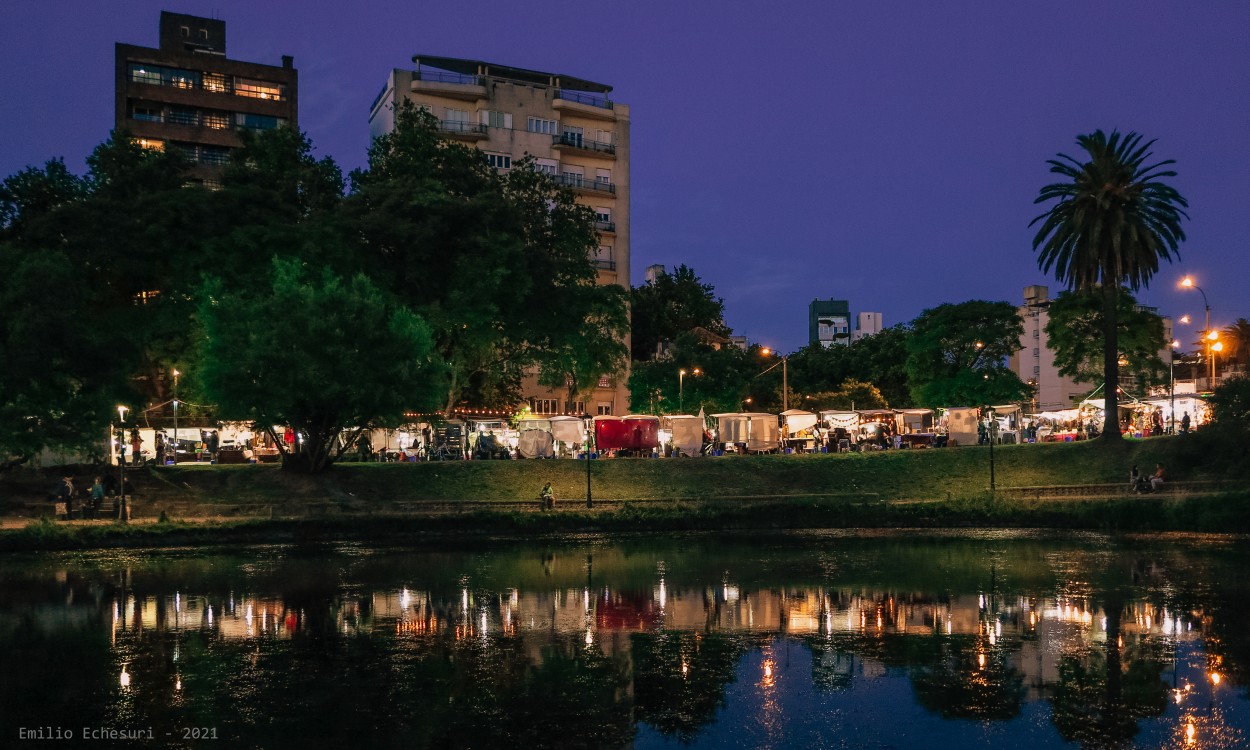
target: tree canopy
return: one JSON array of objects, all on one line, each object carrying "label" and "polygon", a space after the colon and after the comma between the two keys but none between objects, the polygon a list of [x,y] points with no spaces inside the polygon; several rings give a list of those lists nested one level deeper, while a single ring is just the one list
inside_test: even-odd
[{"label": "tree canopy", "polygon": [[399,425],[406,411],[426,409],[436,403],[442,391],[442,363],[435,355],[429,326],[409,310],[390,301],[361,273],[345,281],[328,270],[309,272],[298,261],[275,258],[267,275],[269,288],[262,294],[233,292],[218,278],[209,279],[199,295],[198,314],[203,330],[199,378],[222,419],[251,421],[272,433],[275,425],[290,425],[300,438],[289,448],[276,433],[272,435],[283,454],[284,467],[306,472],[320,472],[350,447],[361,429],[374,425]]},{"label": "tree canopy", "polygon": [[640,361],[654,359],[661,344],[675,341],[679,336],[696,328],[702,328],[716,335],[727,337],[733,332],[724,322],[724,301],[716,296],[712,285],[703,283],[692,269],[683,264],[678,266],[672,273],[659,273],[653,281],[632,289],[631,296],[632,331],[631,338],[633,360]]},{"label": "tree canopy", "polygon": [[924,311],[913,321],[911,333],[906,342],[908,354],[906,365],[913,401],[918,405],[927,407],[966,406],[1007,402],[1023,398],[1028,388],[1006,365],[1007,358],[1020,348],[1019,340],[1025,330],[1016,310],[1010,303],[974,300],[955,304],[948,303]]},{"label": "tree canopy", "polygon": [[[1099,383],[1102,376],[1103,328],[1104,330],[1102,292],[1096,289],[1090,292],[1064,291],[1051,303],[1046,331],[1049,343],[1055,354],[1055,363],[1060,373],[1082,383]],[[1142,387],[1165,384],[1168,376],[1168,366],[1158,354],[1168,345],[1164,338],[1163,321],[1158,315],[1137,305],[1134,296],[1121,287],[1117,304],[1117,341],[1123,365]]]},{"label": "tree canopy", "polygon": [[[1181,225],[1188,202],[1163,179],[1177,176],[1169,160],[1151,163],[1153,141],[1144,141],[1137,133],[1107,135],[1101,130],[1076,138],[1085,153],[1080,160],[1062,153],[1048,162],[1051,172],[1062,180],[1043,187],[1034,203],[1054,203],[1029,224],[1040,224],[1032,244],[1042,271],[1054,270],[1057,280],[1080,292],[1100,289],[1103,307],[1103,383],[1118,383],[1118,318],[1119,288],[1125,286],[1134,291],[1146,286],[1162,260],[1172,261],[1185,237]],[[1116,388],[1104,388],[1106,409],[1102,439],[1121,440]]]}]

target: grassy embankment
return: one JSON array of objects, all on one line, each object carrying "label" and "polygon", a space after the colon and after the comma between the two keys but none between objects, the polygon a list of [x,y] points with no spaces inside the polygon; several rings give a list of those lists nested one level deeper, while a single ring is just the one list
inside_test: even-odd
[{"label": "grassy embankment", "polygon": [[[158,524],[75,526],[47,522],[0,534],[0,549],[291,540],[338,537],[375,539],[430,533],[474,533],[529,534],[545,532],[866,527],[1037,527],[1129,530],[1250,531],[1250,481],[1236,481],[1215,493],[1179,493],[1075,499],[1021,499],[989,494],[989,449],[982,446],[945,450],[894,451],[862,454],[737,457],[667,460],[604,460],[591,463],[595,510],[585,509],[586,464],[572,461],[451,462],[420,464],[343,464],[319,477],[296,477],[271,466],[182,466],[157,469],[136,499],[136,512],[155,516],[163,509],[172,521]],[[1160,461],[1174,480],[1246,479],[1245,449],[1190,436],[1126,442],[1118,447],[1092,443],[1003,446],[994,449],[998,488],[1127,482],[1128,468],[1135,463],[1147,474]],[[561,498],[555,513],[536,513],[515,503],[531,501],[548,480]],[[180,517],[250,515],[252,519],[186,523]]]}]

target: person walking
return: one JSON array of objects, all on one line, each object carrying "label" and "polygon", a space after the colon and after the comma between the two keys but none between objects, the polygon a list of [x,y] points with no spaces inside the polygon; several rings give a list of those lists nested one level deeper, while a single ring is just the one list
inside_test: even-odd
[{"label": "person walking", "polygon": [[73,502],[75,490],[71,476],[64,476],[56,492],[56,500],[58,504],[63,506],[64,517],[66,521],[73,519]]}]

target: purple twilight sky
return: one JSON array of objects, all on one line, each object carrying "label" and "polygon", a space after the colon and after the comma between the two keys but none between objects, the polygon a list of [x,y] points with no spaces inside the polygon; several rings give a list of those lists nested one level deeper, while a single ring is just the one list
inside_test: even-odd
[{"label": "purple twilight sky", "polygon": [[853,311],[881,311],[887,325],[908,321],[928,306],[977,298],[1018,302],[1026,284],[1058,285],[1036,269],[1028,223],[1040,210],[1031,203],[1049,178],[1044,161],[1059,152],[1076,154],[1075,135],[1098,129],[1134,130],[1156,140],[1155,154],[1178,161],[1174,183],[1192,204],[1180,262],[1164,266],[1142,298],[1166,315],[1194,314],[1197,326],[1177,326],[1182,341],[1192,341],[1202,321],[1201,295],[1175,286],[1182,274],[1193,273],[1211,301],[1213,326],[1249,316],[1250,242],[1239,228],[1250,215],[1250,7],[1244,0],[1008,3],[996,2],[692,2],[649,0],[596,4],[548,0],[452,2],[169,0],[19,0],[6,4],[0,29],[0,175],[59,156],[76,172],[113,124],[113,43],[156,46],[160,9],[225,19],[230,58],[275,64],[291,53],[300,72],[300,124],[319,150],[348,170],[365,162],[368,108],[392,67],[410,67],[414,52],[478,59],[577,76],[614,85],[613,98],[632,106],[633,284],[649,264],[689,265],[725,299],[728,324],[754,341],[791,351],[807,343],[806,305],[815,297],[849,299]]}]

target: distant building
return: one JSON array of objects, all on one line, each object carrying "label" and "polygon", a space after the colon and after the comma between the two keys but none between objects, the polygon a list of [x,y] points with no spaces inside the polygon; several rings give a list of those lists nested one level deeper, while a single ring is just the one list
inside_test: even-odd
[{"label": "distant building", "polygon": [[655,284],[659,277],[666,274],[666,270],[664,264],[654,264],[649,266],[645,270],[645,282],[648,284]]},{"label": "distant building", "polygon": [[1032,404],[1035,412],[1070,409],[1093,390],[1094,384],[1080,383],[1067,376],[1059,374],[1053,351],[1048,347],[1048,339],[1045,329],[1049,319],[1049,308],[1052,301],[1048,295],[1048,287],[1035,285],[1024,288],[1024,304],[1017,309],[1024,326],[1024,332],[1019,342],[1021,348],[1009,357],[1009,367],[1022,380],[1034,389],[1035,397]]},{"label": "distant building", "polygon": [[128,131],[142,147],[179,150],[195,165],[190,178],[214,186],[220,167],[227,163],[231,150],[241,146],[240,131],[264,130],[286,125],[297,127],[297,74],[291,56],[282,56],[281,67],[227,59],[225,21],[163,11],[160,16],[159,48],[151,48],[119,43],[115,45],[115,128]]},{"label": "distant building", "polygon": [[852,335],[852,342],[861,340],[863,338],[874,335],[881,332],[884,329],[882,312],[861,312],[856,315],[856,321],[855,330]]},{"label": "distant building", "polygon": [[[630,107],[608,97],[613,87],[565,74],[544,72],[476,60],[416,54],[413,58],[415,69],[393,69],[370,109],[369,128],[374,137],[393,131],[395,105],[406,100],[437,117],[441,136],[478,149],[493,168],[504,172],[525,156],[533,157],[535,167],[575,193],[579,203],[593,209],[600,241],[591,259],[598,271],[598,283],[630,287]],[[533,375],[526,377],[521,389],[536,414],[626,414],[629,410],[628,373],[618,377],[604,376],[592,390],[571,400],[566,389],[541,387]]]},{"label": "distant building", "polygon": [[745,352],[748,348],[748,341],[746,336],[734,335],[729,337],[731,345],[736,346]]},{"label": "distant building", "polygon": [[825,300],[815,299],[809,305],[809,344],[819,343],[823,347],[827,348],[834,345],[849,345],[851,339],[849,303],[845,300]]}]

